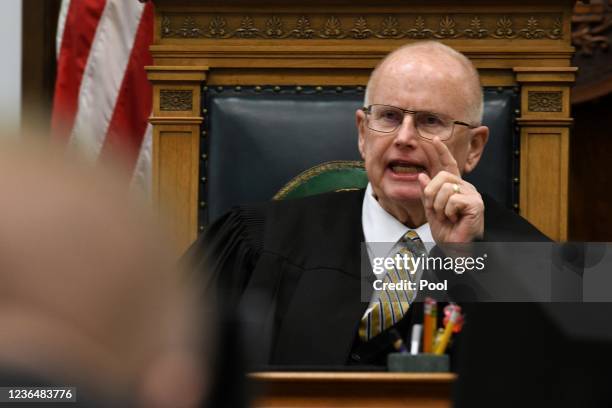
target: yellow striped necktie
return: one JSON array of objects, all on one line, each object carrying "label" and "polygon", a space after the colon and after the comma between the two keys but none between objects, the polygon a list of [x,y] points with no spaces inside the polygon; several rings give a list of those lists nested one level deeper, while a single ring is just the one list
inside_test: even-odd
[{"label": "yellow striped necktie", "polygon": [[[359,327],[359,336],[362,341],[367,341],[396,324],[404,315],[407,311],[411,302],[414,300],[415,292],[408,290],[382,290],[379,297],[373,302],[362,318]],[[404,234],[394,247],[393,254],[407,255],[410,258],[415,258],[427,253],[425,247],[418,235],[415,231],[411,230]],[[401,281],[414,281],[416,275],[411,275],[409,271],[402,268],[393,267],[387,270],[384,276],[381,280],[385,283],[397,283]]]}]

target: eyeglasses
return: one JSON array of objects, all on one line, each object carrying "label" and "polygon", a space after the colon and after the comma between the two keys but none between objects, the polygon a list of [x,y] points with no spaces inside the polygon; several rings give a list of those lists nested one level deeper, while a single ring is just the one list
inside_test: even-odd
[{"label": "eyeglasses", "polygon": [[446,140],[452,137],[455,124],[465,126],[471,129],[477,127],[465,122],[454,120],[444,115],[423,111],[415,111],[382,104],[374,104],[360,109],[366,114],[368,128],[375,131],[385,133],[391,133],[397,130],[403,122],[406,113],[413,115],[414,119],[414,125],[419,136],[425,139],[430,140],[437,136],[442,140]]}]

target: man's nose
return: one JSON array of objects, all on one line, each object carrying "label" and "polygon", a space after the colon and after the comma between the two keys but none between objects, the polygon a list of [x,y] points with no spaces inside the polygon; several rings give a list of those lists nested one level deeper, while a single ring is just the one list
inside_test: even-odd
[{"label": "man's nose", "polygon": [[406,113],[402,122],[397,131],[396,136],[394,142],[398,147],[407,146],[413,146],[417,143],[419,138],[417,129],[416,128],[416,124],[414,120],[414,115]]}]

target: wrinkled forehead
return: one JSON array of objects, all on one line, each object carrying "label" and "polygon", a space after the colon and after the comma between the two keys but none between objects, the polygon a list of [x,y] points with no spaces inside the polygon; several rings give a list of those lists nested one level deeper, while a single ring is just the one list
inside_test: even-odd
[{"label": "wrinkled forehead", "polygon": [[392,57],[383,62],[375,72],[370,85],[369,93],[370,103],[382,103],[395,105],[406,108],[437,111],[458,117],[465,116],[471,102],[467,101],[472,93],[470,87],[473,80],[468,70],[460,61],[445,54],[426,54],[416,53]]}]

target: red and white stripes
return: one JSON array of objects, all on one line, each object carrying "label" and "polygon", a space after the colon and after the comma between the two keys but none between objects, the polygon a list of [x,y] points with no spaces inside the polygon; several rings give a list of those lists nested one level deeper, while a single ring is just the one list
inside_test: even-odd
[{"label": "red and white stripes", "polygon": [[153,5],[149,2],[144,4],[134,0],[63,0],[58,29],[58,66],[52,120],[52,137],[83,153],[90,161],[118,161],[133,175],[132,184],[147,191],[150,185],[151,165],[151,128],[148,122],[152,105],[152,92],[144,67],[153,63],[148,47],[153,41]]}]

